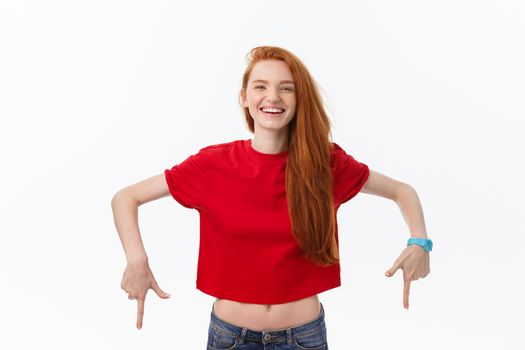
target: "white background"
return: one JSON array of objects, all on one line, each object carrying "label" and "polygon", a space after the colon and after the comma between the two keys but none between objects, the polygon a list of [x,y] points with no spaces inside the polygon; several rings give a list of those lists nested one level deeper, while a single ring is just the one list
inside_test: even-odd
[{"label": "white background", "polygon": [[319,295],[325,307],[329,349],[524,349],[525,341],[517,332],[524,329],[524,222],[523,218],[525,55],[525,5],[519,1],[188,1],[4,1],[0,6],[0,148],[1,152],[0,213],[0,349],[204,349],[213,298],[195,289],[199,231],[198,212],[183,207],[169,197],[139,207],[140,229],[156,280],[173,298],[162,301],[151,289],[147,295],[143,330],[135,329],[137,305],[119,288],[126,260],[113,220],[110,199],[119,189],[165,171],[206,145],[251,138],[236,100],[249,49],[261,45],[283,46],[301,58],[319,84],[333,125],[333,140],[372,169],[414,186],[422,202],[429,237],[434,240],[430,275],[412,283],[409,310],[402,308],[402,270],[390,279],[383,275],[403,249],[410,234],[395,202],[362,193],[341,207],[338,214],[342,261],[342,286]]}]

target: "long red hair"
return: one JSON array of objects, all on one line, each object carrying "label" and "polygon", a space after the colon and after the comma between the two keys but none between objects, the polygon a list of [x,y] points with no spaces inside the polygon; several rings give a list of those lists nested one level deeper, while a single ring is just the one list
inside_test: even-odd
[{"label": "long red hair", "polygon": [[[288,125],[289,139],[285,178],[287,199],[292,231],[306,258],[310,259],[318,266],[328,266],[339,262],[339,255],[335,238],[335,217],[333,199],[333,179],[330,165],[331,139],[331,124],[323,105],[316,83],[301,60],[289,51],[283,48],[271,46],[260,46],[252,49],[247,56],[249,63],[243,75],[240,99],[244,98],[250,74],[256,63],[262,60],[273,59],[284,61],[288,66],[292,74],[295,86],[297,104],[295,116]],[[254,121],[247,106],[244,110],[246,122],[249,130],[254,134]]]}]

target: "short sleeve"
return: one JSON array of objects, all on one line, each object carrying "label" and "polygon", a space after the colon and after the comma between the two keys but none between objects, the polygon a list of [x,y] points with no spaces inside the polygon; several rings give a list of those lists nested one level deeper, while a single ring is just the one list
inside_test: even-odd
[{"label": "short sleeve", "polygon": [[169,169],[164,169],[165,178],[171,195],[175,200],[186,208],[195,209],[200,207],[200,201],[203,190],[203,186],[205,178],[204,170],[205,166],[205,158],[200,150],[200,153],[188,156],[185,160]]},{"label": "short sleeve", "polygon": [[370,171],[367,165],[358,161],[352,156],[348,154],[336,143],[332,142],[333,145],[331,163],[332,165],[334,201],[336,205],[339,205],[346,202],[358,194],[368,178]]}]

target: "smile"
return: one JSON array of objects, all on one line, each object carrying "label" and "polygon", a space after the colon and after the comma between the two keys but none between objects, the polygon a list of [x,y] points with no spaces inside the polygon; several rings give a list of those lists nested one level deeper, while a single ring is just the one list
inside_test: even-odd
[{"label": "smile", "polygon": [[281,115],[285,110],[281,108],[263,108],[265,107],[259,109],[263,112],[263,113],[267,115],[274,116]]}]

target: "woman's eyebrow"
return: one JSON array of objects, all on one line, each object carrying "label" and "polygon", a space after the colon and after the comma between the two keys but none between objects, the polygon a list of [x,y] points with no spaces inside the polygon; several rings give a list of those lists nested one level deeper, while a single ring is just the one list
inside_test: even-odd
[{"label": "woman's eyebrow", "polygon": [[[268,83],[268,81],[259,79],[257,80],[255,80],[251,83],[259,83],[257,82],[264,83]],[[283,84],[281,83],[289,83],[294,84],[294,82],[290,80],[283,80],[279,83]]]}]

